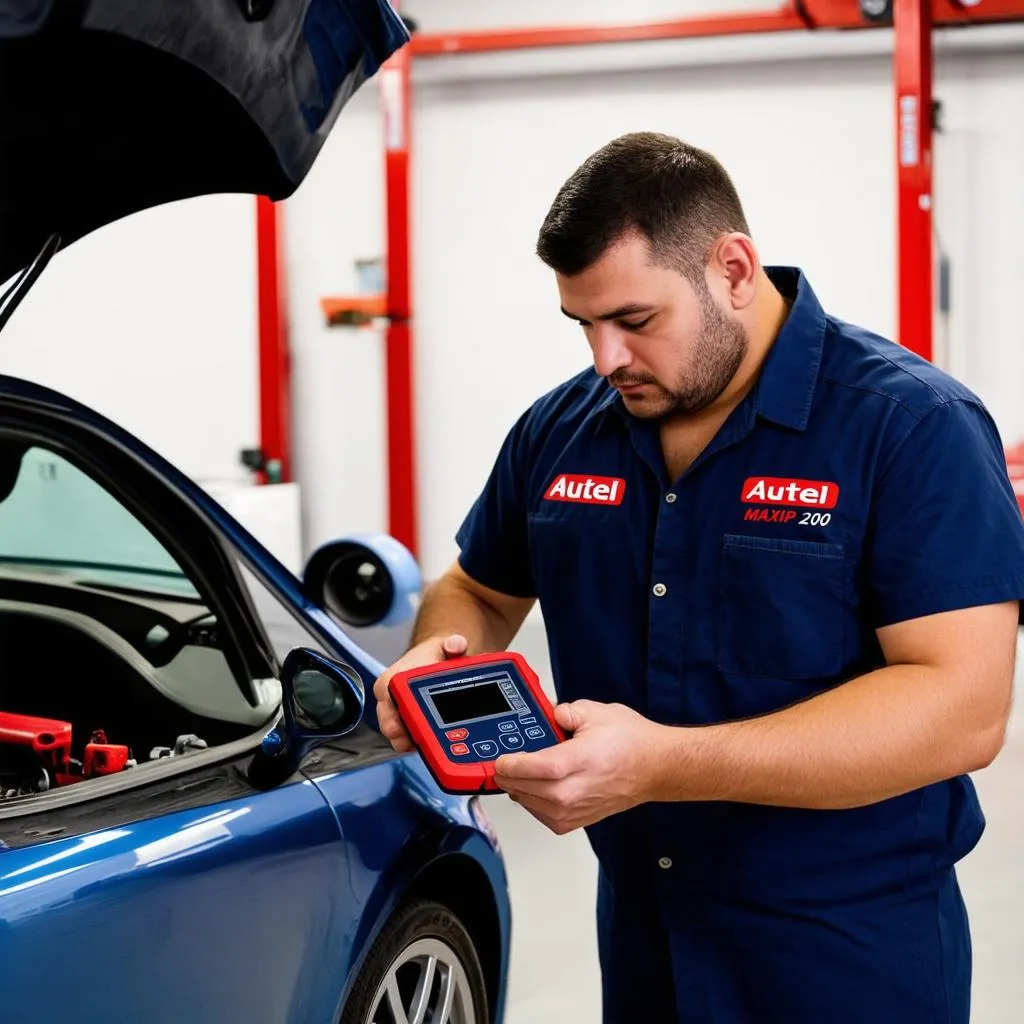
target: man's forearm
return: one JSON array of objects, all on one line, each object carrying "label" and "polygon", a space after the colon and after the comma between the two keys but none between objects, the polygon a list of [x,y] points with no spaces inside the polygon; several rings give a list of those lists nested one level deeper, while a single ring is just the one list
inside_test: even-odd
[{"label": "man's forearm", "polygon": [[986,687],[971,688],[972,680],[950,680],[935,667],[895,665],[862,676],[804,702],[759,718],[704,727],[666,727],[653,754],[651,800],[719,800],[810,808],[846,808],[868,804],[987,765],[1002,745],[1007,702],[971,698]]},{"label": "man's forearm", "polygon": [[428,587],[418,612],[411,640],[410,647],[432,637],[441,637],[456,633],[465,637],[468,645],[467,654],[473,654],[506,649],[519,627],[519,622],[510,623],[504,615],[450,575],[445,575]]}]

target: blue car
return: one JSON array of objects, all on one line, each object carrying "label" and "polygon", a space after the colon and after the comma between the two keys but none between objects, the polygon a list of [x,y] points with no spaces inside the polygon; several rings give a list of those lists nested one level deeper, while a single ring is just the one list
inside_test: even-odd
[{"label": "blue car", "polygon": [[[0,376],[0,1022],[18,1024],[49,1020],[135,1024],[485,1024],[503,1021],[511,915],[503,861],[479,799],[446,795],[416,755],[396,755],[377,730],[371,686],[384,665],[368,652],[374,635],[411,615],[420,578],[409,552],[388,537],[342,538],[315,551],[300,579],[290,573],[200,487],[116,424],[69,398],[30,382]],[[301,182],[347,99],[408,39],[408,29],[384,0],[0,1],[0,279],[1,329],[54,253],[108,221],[169,200],[225,190],[285,197]]]}]

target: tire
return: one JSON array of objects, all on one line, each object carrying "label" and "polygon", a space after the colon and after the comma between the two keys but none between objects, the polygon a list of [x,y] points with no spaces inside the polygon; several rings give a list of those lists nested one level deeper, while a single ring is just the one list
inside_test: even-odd
[{"label": "tire", "polygon": [[[414,1005],[418,995],[422,998],[428,974],[432,983],[425,994],[430,1011],[420,1014],[419,1019],[446,1024],[489,1024],[489,1009],[483,972],[470,935],[459,919],[447,907],[424,898],[403,902],[385,925],[360,970],[339,1024],[395,1024],[416,1019]],[[397,988],[404,1017],[390,1012]],[[446,992],[450,993],[449,1016],[444,1013]],[[398,983],[388,988],[391,977]]]}]

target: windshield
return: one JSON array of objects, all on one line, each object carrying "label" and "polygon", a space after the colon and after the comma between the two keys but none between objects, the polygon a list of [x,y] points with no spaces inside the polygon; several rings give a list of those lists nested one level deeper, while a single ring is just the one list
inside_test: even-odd
[{"label": "windshield", "polygon": [[0,459],[0,563],[18,563],[41,567],[88,569],[89,576],[104,584],[155,589],[191,597],[200,596],[183,571],[159,542],[133,515],[95,481],[57,454],[39,447],[31,447],[23,454],[9,442],[3,442]]}]

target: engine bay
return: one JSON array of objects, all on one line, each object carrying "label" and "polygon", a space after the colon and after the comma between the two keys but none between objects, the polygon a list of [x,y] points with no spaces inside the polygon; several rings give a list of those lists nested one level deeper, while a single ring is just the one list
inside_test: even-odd
[{"label": "engine bay", "polygon": [[[89,779],[116,774],[136,767],[139,762],[128,744],[108,742],[105,729],[93,730],[81,748],[75,743],[73,723],[18,713],[0,712],[0,801],[46,792],[54,788],[70,786]],[[184,734],[176,738],[172,746],[157,746],[149,751],[146,759],[152,761],[179,756],[208,747],[206,741],[194,734]]]},{"label": "engine bay", "polygon": [[202,602],[156,585],[115,585],[95,570],[5,564],[0,567],[0,804],[99,778],[131,771],[151,762],[180,757],[249,736],[274,714],[278,697],[268,688],[257,706],[247,703],[226,659],[216,619]]}]

